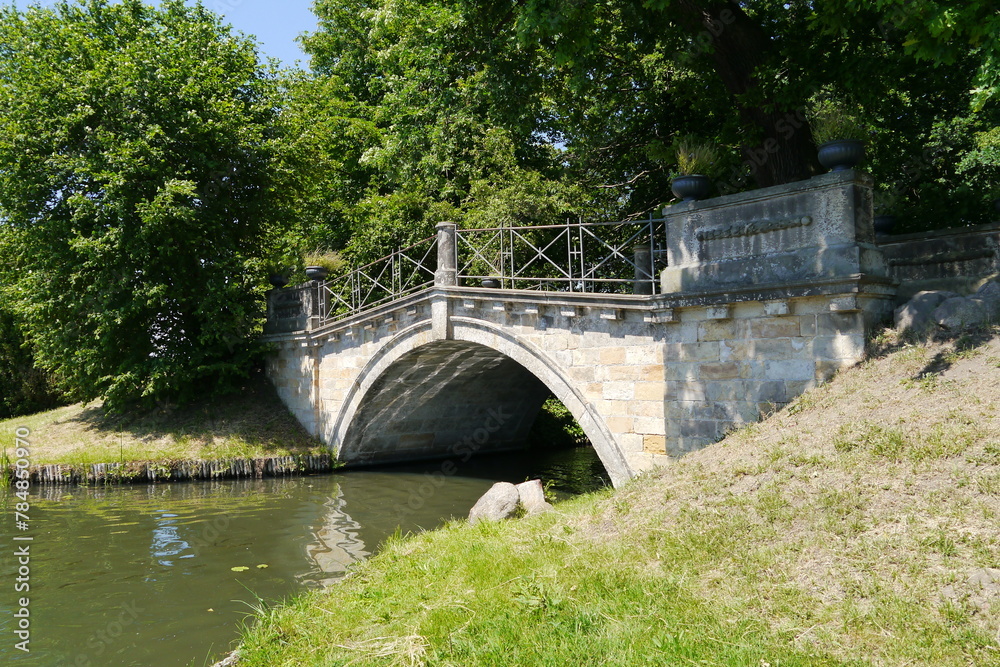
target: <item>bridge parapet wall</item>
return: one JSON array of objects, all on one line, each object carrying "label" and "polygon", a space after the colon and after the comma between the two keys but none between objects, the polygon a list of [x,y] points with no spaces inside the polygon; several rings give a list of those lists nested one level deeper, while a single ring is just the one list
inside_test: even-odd
[{"label": "bridge parapet wall", "polygon": [[879,244],[885,255],[891,276],[900,282],[896,303],[903,303],[921,290],[946,290],[965,295],[973,293],[986,281],[1000,279],[1000,221],[989,224],[972,227],[941,229],[927,232],[879,237]]},{"label": "bridge parapet wall", "polygon": [[668,268],[661,273],[663,293],[686,293],[752,285],[784,285],[856,275],[887,276],[887,270],[881,251],[875,246],[872,219],[872,179],[866,173],[847,170],[826,174],[804,181],[696,202],[682,203],[666,208]]},{"label": "bridge parapet wall", "polygon": [[818,176],[809,180],[665,208],[669,267],[661,275],[664,298],[678,307],[676,325],[667,328],[666,359],[667,394],[666,405],[668,453],[676,456],[718,440],[726,431],[781,406],[841,369],[863,359],[866,334],[889,315],[895,288],[882,253],[874,241],[871,176],[848,169]]}]

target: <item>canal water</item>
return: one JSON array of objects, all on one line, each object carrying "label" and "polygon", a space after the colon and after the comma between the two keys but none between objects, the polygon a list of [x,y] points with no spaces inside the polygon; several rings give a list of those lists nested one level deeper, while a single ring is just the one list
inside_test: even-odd
[{"label": "canal water", "polygon": [[[6,490],[0,529],[0,664],[21,666],[166,667],[210,665],[229,651],[256,604],[272,604],[300,592],[334,583],[351,564],[372,554],[389,534],[430,529],[451,518],[464,516],[479,497],[497,480],[517,482],[538,477],[551,482],[557,494],[574,495],[608,484],[604,470],[591,447],[573,449],[486,456],[459,465],[458,475],[444,476],[440,462],[296,478],[183,483],[113,487],[53,487],[32,489],[30,516],[30,593],[14,592],[17,569],[14,536],[14,506]],[[16,650],[15,614],[20,596],[29,598],[31,653]]]}]

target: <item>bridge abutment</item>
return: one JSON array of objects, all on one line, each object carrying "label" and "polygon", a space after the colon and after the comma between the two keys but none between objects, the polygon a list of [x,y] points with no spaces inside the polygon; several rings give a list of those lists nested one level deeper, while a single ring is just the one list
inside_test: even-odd
[{"label": "bridge abutment", "polygon": [[896,290],[880,249],[874,243],[871,176],[850,170],[821,175],[810,180],[666,208],[668,267],[662,274],[662,292],[679,305],[698,304],[704,308],[679,308],[678,325],[667,329],[669,342],[666,350],[668,454],[679,455],[714,442],[735,426],[753,421],[863,358],[867,334],[890,315]]}]

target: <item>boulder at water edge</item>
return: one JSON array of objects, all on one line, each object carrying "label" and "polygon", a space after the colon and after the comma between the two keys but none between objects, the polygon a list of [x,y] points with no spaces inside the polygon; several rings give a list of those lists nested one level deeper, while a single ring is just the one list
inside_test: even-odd
[{"label": "boulder at water edge", "polygon": [[474,524],[480,520],[485,519],[497,521],[509,517],[516,511],[520,497],[517,487],[509,482],[498,482],[478,500],[470,511],[469,518],[470,523]]},{"label": "boulder at water edge", "polygon": [[543,486],[541,480],[536,479],[525,482],[516,486],[519,494],[520,503],[528,515],[534,514],[546,511],[553,506],[545,500]]}]

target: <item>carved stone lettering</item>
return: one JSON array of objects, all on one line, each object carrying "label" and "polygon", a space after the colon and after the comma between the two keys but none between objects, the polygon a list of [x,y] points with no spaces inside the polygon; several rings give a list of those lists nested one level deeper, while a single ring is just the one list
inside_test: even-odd
[{"label": "carved stone lettering", "polygon": [[791,218],[775,220],[762,220],[746,222],[737,222],[725,226],[698,230],[697,235],[698,239],[702,241],[718,240],[729,238],[747,236],[810,225],[812,221],[811,215]]}]

